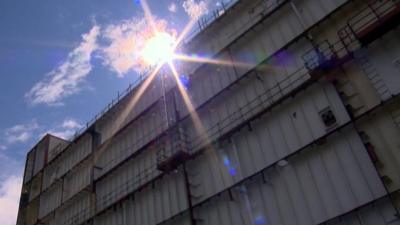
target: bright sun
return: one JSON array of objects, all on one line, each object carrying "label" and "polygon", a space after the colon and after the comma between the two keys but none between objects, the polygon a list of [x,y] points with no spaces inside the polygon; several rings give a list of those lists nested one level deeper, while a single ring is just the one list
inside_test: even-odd
[{"label": "bright sun", "polygon": [[174,54],[174,50],[175,38],[169,34],[165,32],[160,32],[155,35],[149,39],[147,41],[142,51],[142,57],[145,62],[146,63],[150,65],[155,65],[155,64],[168,62],[173,60]]}]

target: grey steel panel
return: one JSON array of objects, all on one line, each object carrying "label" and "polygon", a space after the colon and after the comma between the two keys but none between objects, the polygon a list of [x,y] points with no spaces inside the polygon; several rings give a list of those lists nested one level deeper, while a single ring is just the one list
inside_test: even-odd
[{"label": "grey steel panel", "polygon": [[60,184],[56,184],[58,185],[55,185],[50,189],[40,195],[40,199],[39,210],[38,218],[41,219],[46,216],[54,210],[61,205],[62,193],[62,185]]},{"label": "grey steel panel", "polygon": [[68,202],[68,204],[64,205],[56,210],[55,215],[55,219],[56,225],[77,225],[81,223],[92,216],[93,210],[93,208],[91,202],[91,195],[93,195],[89,192],[85,192],[76,197],[71,201]]},{"label": "grey steel panel", "polygon": [[[202,220],[206,224],[232,224],[234,220],[239,224],[254,224],[261,221],[267,221],[271,224],[302,224],[306,225],[313,224],[318,224],[352,210],[357,207],[368,203],[383,196],[385,191],[376,172],[373,167],[361,142],[354,131],[349,130],[328,139],[327,143],[321,146],[312,147],[307,151],[290,159],[287,163],[280,163],[264,172],[264,176],[258,176],[231,189],[231,199],[227,192],[204,204],[197,211],[197,218]],[[218,186],[217,180],[222,180],[215,175],[220,168],[214,168],[209,164],[210,172],[206,172],[208,177],[216,177],[213,179],[203,180],[203,188]],[[202,196],[207,196],[204,191]],[[238,214],[241,218],[235,218]],[[213,161],[208,158],[208,162]]]},{"label": "grey steel panel", "polygon": [[156,182],[153,188],[150,186],[135,194],[134,198],[129,198],[124,201],[119,208],[119,210],[110,210],[98,217],[96,217],[94,224],[98,225],[101,224],[130,224],[151,225],[159,223],[182,210],[187,209],[187,203],[185,197],[185,191],[181,173],[179,173],[168,176]]}]

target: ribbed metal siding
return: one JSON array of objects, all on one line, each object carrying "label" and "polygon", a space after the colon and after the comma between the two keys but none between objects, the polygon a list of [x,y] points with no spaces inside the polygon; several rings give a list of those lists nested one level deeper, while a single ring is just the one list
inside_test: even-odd
[{"label": "ribbed metal siding", "polygon": [[96,185],[97,209],[101,210],[102,209],[109,205],[128,193],[136,189],[161,173],[156,169],[156,152],[151,149],[147,149],[144,153],[139,155],[125,164],[121,166],[116,170],[106,176],[103,180],[99,181]]},{"label": "ribbed metal siding", "polygon": [[42,224],[49,225],[55,225],[55,221],[54,216],[55,215],[51,214],[50,215],[40,220],[41,225]]},{"label": "ribbed metal siding", "polygon": [[61,159],[60,161],[60,159],[57,160],[51,163],[44,169],[43,182],[43,189],[45,189],[49,187],[56,179],[60,177],[60,171],[59,173]]},{"label": "ribbed metal siding", "polygon": [[[374,42],[368,49],[367,53],[370,58],[372,64],[376,69],[379,75],[382,79],[387,88],[390,92],[390,94],[395,95],[400,93],[400,45],[398,44],[400,39],[399,37],[400,33],[397,29],[382,38]],[[384,98],[381,100],[386,100],[384,96],[380,96]]]},{"label": "ribbed metal siding", "polygon": [[[360,140],[354,131],[349,130],[328,139],[328,143],[318,147],[313,147],[289,160],[287,165],[277,165],[265,171],[263,176],[259,175],[243,184],[232,189],[234,203],[227,197],[218,197],[209,203],[202,206],[197,217],[204,220],[204,224],[234,224],[235,220],[239,224],[256,224],[260,215],[271,224],[288,225],[296,224],[301,225],[317,224],[351,210],[378,198],[384,195],[385,191],[376,172]],[[211,188],[218,186],[216,181],[221,179],[215,176],[216,172],[212,173],[207,172],[207,176],[212,179],[203,180],[204,196],[212,192]]]},{"label": "ribbed metal siding", "polygon": [[[289,148],[293,150],[300,146],[301,140],[305,144],[317,137],[321,136],[327,132],[327,130],[319,114],[323,109],[330,108],[333,112],[339,125],[347,122],[349,118],[332,85],[327,84],[325,85],[315,85],[304,92],[308,94],[301,94],[302,97],[296,98],[296,102],[287,107],[290,113],[273,113],[270,120],[271,123],[267,129],[276,129],[270,132],[272,136],[271,138],[278,142],[276,147],[289,145]],[[232,92],[231,96],[224,101],[212,111],[208,110],[203,113],[200,113],[200,117],[209,137],[216,138],[220,136],[236,125],[258,112],[263,105],[257,105],[259,102],[254,102],[254,108],[251,112],[246,114],[241,117],[240,114],[236,113],[236,120],[226,120],[227,117],[232,118],[230,113],[238,111],[241,107],[245,112],[246,108],[244,105],[250,100],[245,100],[246,96],[257,96],[253,88],[248,87]],[[197,135],[193,126],[186,129],[191,131],[191,142],[195,150],[202,146],[202,141],[206,135]],[[309,133],[307,138],[302,126],[309,127]],[[305,120],[296,119],[297,115]],[[261,124],[263,122],[257,122],[254,126]],[[216,132],[216,126],[220,131]],[[277,135],[279,131],[283,135]],[[270,101],[264,104],[270,104]],[[298,137],[296,140],[292,137]],[[224,119],[223,123],[219,122]],[[281,119],[275,119],[281,117]],[[246,98],[251,99],[251,97]]]},{"label": "ribbed metal siding", "polygon": [[95,163],[102,170],[97,170],[95,174],[96,178],[105,173],[118,164],[127,157],[134,153],[139,149],[163,132],[166,128],[165,114],[161,102],[159,104],[139,119],[129,126],[130,127],[117,135],[108,145],[108,143],[101,147],[97,155]]},{"label": "ribbed metal siding", "polygon": [[[275,162],[326,134],[329,130],[325,127],[319,114],[323,108],[330,107],[336,117],[338,126],[350,121],[343,106],[340,102],[336,93],[331,85],[315,85],[291,101],[263,117],[252,125],[252,132],[245,129],[233,136],[231,143],[222,144],[219,152],[203,159],[199,159],[202,163],[197,167],[196,160],[189,165],[194,173],[204,173],[201,180],[193,181],[200,184],[207,181],[211,172],[229,162],[234,166],[238,176],[236,180],[242,176],[247,176],[270,164]],[[236,181],[228,177],[229,183]],[[220,189],[225,185],[219,184],[217,189]],[[214,185],[204,185],[208,188],[212,188]],[[222,182],[222,178],[216,178],[217,181]],[[206,191],[206,193],[212,194],[212,191]],[[214,173],[215,176],[220,173]]]},{"label": "ribbed metal siding", "polygon": [[60,171],[59,175],[63,175],[67,172],[74,166],[92,152],[92,137],[90,134],[86,134],[75,144],[71,145],[71,149],[67,150],[66,155],[65,153],[64,157],[60,157],[61,161],[60,166]]},{"label": "ribbed metal siding", "polygon": [[32,180],[30,185],[29,200],[30,201],[37,197],[40,193],[41,191],[41,187],[42,177],[39,173],[39,175],[34,177]]},{"label": "ribbed metal siding", "polygon": [[[257,22],[263,17],[261,16],[268,14],[281,4],[282,4],[283,0],[260,0],[252,1],[243,1],[239,3],[239,7],[235,8],[232,12],[224,16],[221,20],[222,24],[218,24],[209,30],[209,35],[206,36],[210,39],[202,44],[210,42],[215,53],[226,46],[226,44],[232,41]],[[213,38],[209,38],[210,34]]]},{"label": "ribbed metal siding", "polygon": [[[266,19],[260,27],[247,33],[257,33],[255,39],[259,39],[253,43],[264,43],[257,49],[264,48],[268,54],[272,54],[293,38],[301,33],[303,30],[308,28],[343,4],[349,1],[343,0],[326,0],[322,1],[312,0],[295,2],[297,8],[300,13],[301,19],[297,16],[290,3],[286,3],[281,9]],[[260,13],[267,14],[283,1],[269,0],[271,1],[251,1],[240,3],[240,6],[234,9],[234,13],[225,15],[220,18],[218,26],[215,27],[215,31],[211,26],[210,32],[207,32],[206,41],[202,40],[196,40],[192,45],[191,51],[198,51],[202,54],[213,55],[225,47],[227,43],[239,36],[249,27],[257,22],[261,17]],[[240,55],[236,59],[240,61]],[[248,62],[246,59],[244,62]]]},{"label": "ribbed metal siding", "polygon": [[185,187],[183,181],[181,172],[175,173],[177,174],[168,175],[162,179],[155,182],[154,187],[149,186],[136,194],[134,198],[127,199],[117,210],[111,210],[99,217],[96,217],[94,224],[99,225],[126,224],[153,225],[158,223],[187,208],[187,203],[185,197]]},{"label": "ribbed metal siding", "polygon": [[[388,185],[388,188],[393,191],[394,190],[398,190],[400,187],[400,177],[399,173],[400,169],[400,139],[397,137],[400,137],[400,129],[396,124],[391,114],[389,108],[385,110],[381,110],[377,113],[370,117],[366,120],[359,123],[360,130],[364,131],[368,136],[368,138],[374,147],[374,151],[377,155],[379,163],[377,163],[382,172],[382,175],[386,175],[391,181]],[[396,105],[400,107],[400,104]]]},{"label": "ribbed metal siding", "polygon": [[[269,96],[274,96],[274,98],[278,98],[296,87],[309,78],[306,70],[304,67],[304,62],[301,57],[303,53],[313,47],[306,39],[301,39],[289,48],[276,54],[266,62],[255,68],[255,62],[247,65],[225,66],[208,65],[200,68],[194,76],[198,76],[190,84],[188,91],[194,106],[199,106],[242,76],[251,68],[254,70],[247,76],[252,78],[251,80],[247,79],[242,80],[239,84],[242,87],[234,86],[230,89],[231,91],[220,97],[220,101],[224,101],[239,90],[242,93],[236,95],[249,102],[259,95],[264,95],[264,99]],[[253,45],[251,49],[242,49],[238,47],[233,54],[238,55],[246,55],[263,56],[259,59],[265,59],[274,52],[265,52],[259,42],[251,45],[252,41],[238,43],[237,46],[246,46]],[[178,110],[181,116],[186,116],[188,113],[182,99],[178,100]],[[220,58],[230,61],[228,53],[223,53]],[[234,102],[229,105],[234,106],[238,103]]]},{"label": "ribbed metal siding", "polygon": [[41,219],[57,208],[61,204],[62,192],[62,187],[61,182],[45,192],[41,194],[40,199],[39,214],[38,218]]},{"label": "ribbed metal siding", "polygon": [[32,225],[36,224],[38,218],[39,206],[39,199],[37,199],[28,204],[26,212],[26,219],[27,225]]},{"label": "ribbed metal siding", "polygon": [[87,192],[86,192],[77,196],[66,205],[63,205],[61,208],[57,209],[55,216],[56,220],[56,225],[77,225],[81,223],[87,219],[91,216],[93,212],[93,208],[91,205],[91,193]]},{"label": "ribbed metal siding", "polygon": [[77,193],[89,185],[91,181],[92,169],[93,167],[90,162],[86,162],[86,163],[81,164],[65,177],[64,181],[63,194],[63,201],[65,202]]},{"label": "ribbed metal siding", "polygon": [[55,180],[60,178],[64,175],[83,159],[91,153],[92,149],[92,138],[90,134],[86,134],[81,138],[77,142],[70,145],[69,146],[62,155],[52,162],[49,166],[45,168],[44,172],[43,187],[46,188],[50,186]]},{"label": "ribbed metal siding", "polygon": [[[101,134],[101,143],[103,143],[115,134],[119,129],[123,127],[133,119],[135,118],[146,109],[162,96],[161,75],[165,72],[160,72],[154,79],[150,84],[147,89],[143,92],[140,98],[137,98],[138,94],[138,91],[135,91],[130,94],[127,99],[124,100],[112,110],[106,114],[103,118],[97,122],[96,126],[96,130]],[[170,90],[174,86],[175,82],[172,76],[166,76],[164,79],[164,85],[166,91]],[[133,100],[135,99],[139,99],[135,102]],[[137,90],[141,89],[139,86]]]},{"label": "ribbed metal siding", "polygon": [[33,150],[27,154],[27,159],[25,167],[24,178],[24,183],[26,183],[31,180],[33,171],[34,163],[35,154],[35,150]]},{"label": "ribbed metal siding", "polygon": [[327,223],[327,225],[400,225],[400,219],[395,216],[396,212],[393,207],[389,199],[385,198],[372,205],[369,205],[347,215],[332,220]]},{"label": "ribbed metal siding", "polygon": [[56,156],[67,146],[68,142],[51,136],[49,136],[49,147],[48,158],[48,162],[52,161],[54,158]]},{"label": "ribbed metal siding", "polygon": [[46,146],[47,141],[46,141],[39,143],[37,147],[36,146],[35,155],[35,161],[33,175],[36,175],[44,166],[46,162],[47,148],[47,144]]}]

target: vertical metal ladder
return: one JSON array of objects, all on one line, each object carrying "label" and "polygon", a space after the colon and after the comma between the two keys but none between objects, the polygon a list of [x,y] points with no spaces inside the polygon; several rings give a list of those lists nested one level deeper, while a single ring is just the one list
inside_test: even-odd
[{"label": "vertical metal ladder", "polygon": [[383,101],[388,99],[391,97],[391,93],[387,86],[383,80],[379,73],[375,68],[369,59],[367,49],[363,48],[360,49],[354,52],[354,57],[356,62],[360,67],[364,73],[368,78],[371,82],[371,83],[376,90],[382,102]]}]

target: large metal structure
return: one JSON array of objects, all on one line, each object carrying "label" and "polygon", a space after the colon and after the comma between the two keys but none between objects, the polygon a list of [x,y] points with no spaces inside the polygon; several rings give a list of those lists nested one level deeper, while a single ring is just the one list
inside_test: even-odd
[{"label": "large metal structure", "polygon": [[244,62],[255,66],[196,64],[182,64],[179,69],[190,75],[187,90],[201,123],[194,122],[174,81],[167,73],[157,76],[134,107],[131,102],[143,80],[92,123],[83,133],[69,143],[49,135],[28,153],[17,225],[79,225],[83,224],[138,225],[214,225],[218,224],[291,225],[329,224],[386,225],[400,224],[400,96],[400,3],[396,0],[241,0],[216,13],[218,17],[185,43],[185,50],[191,53],[204,54],[223,60]]}]

